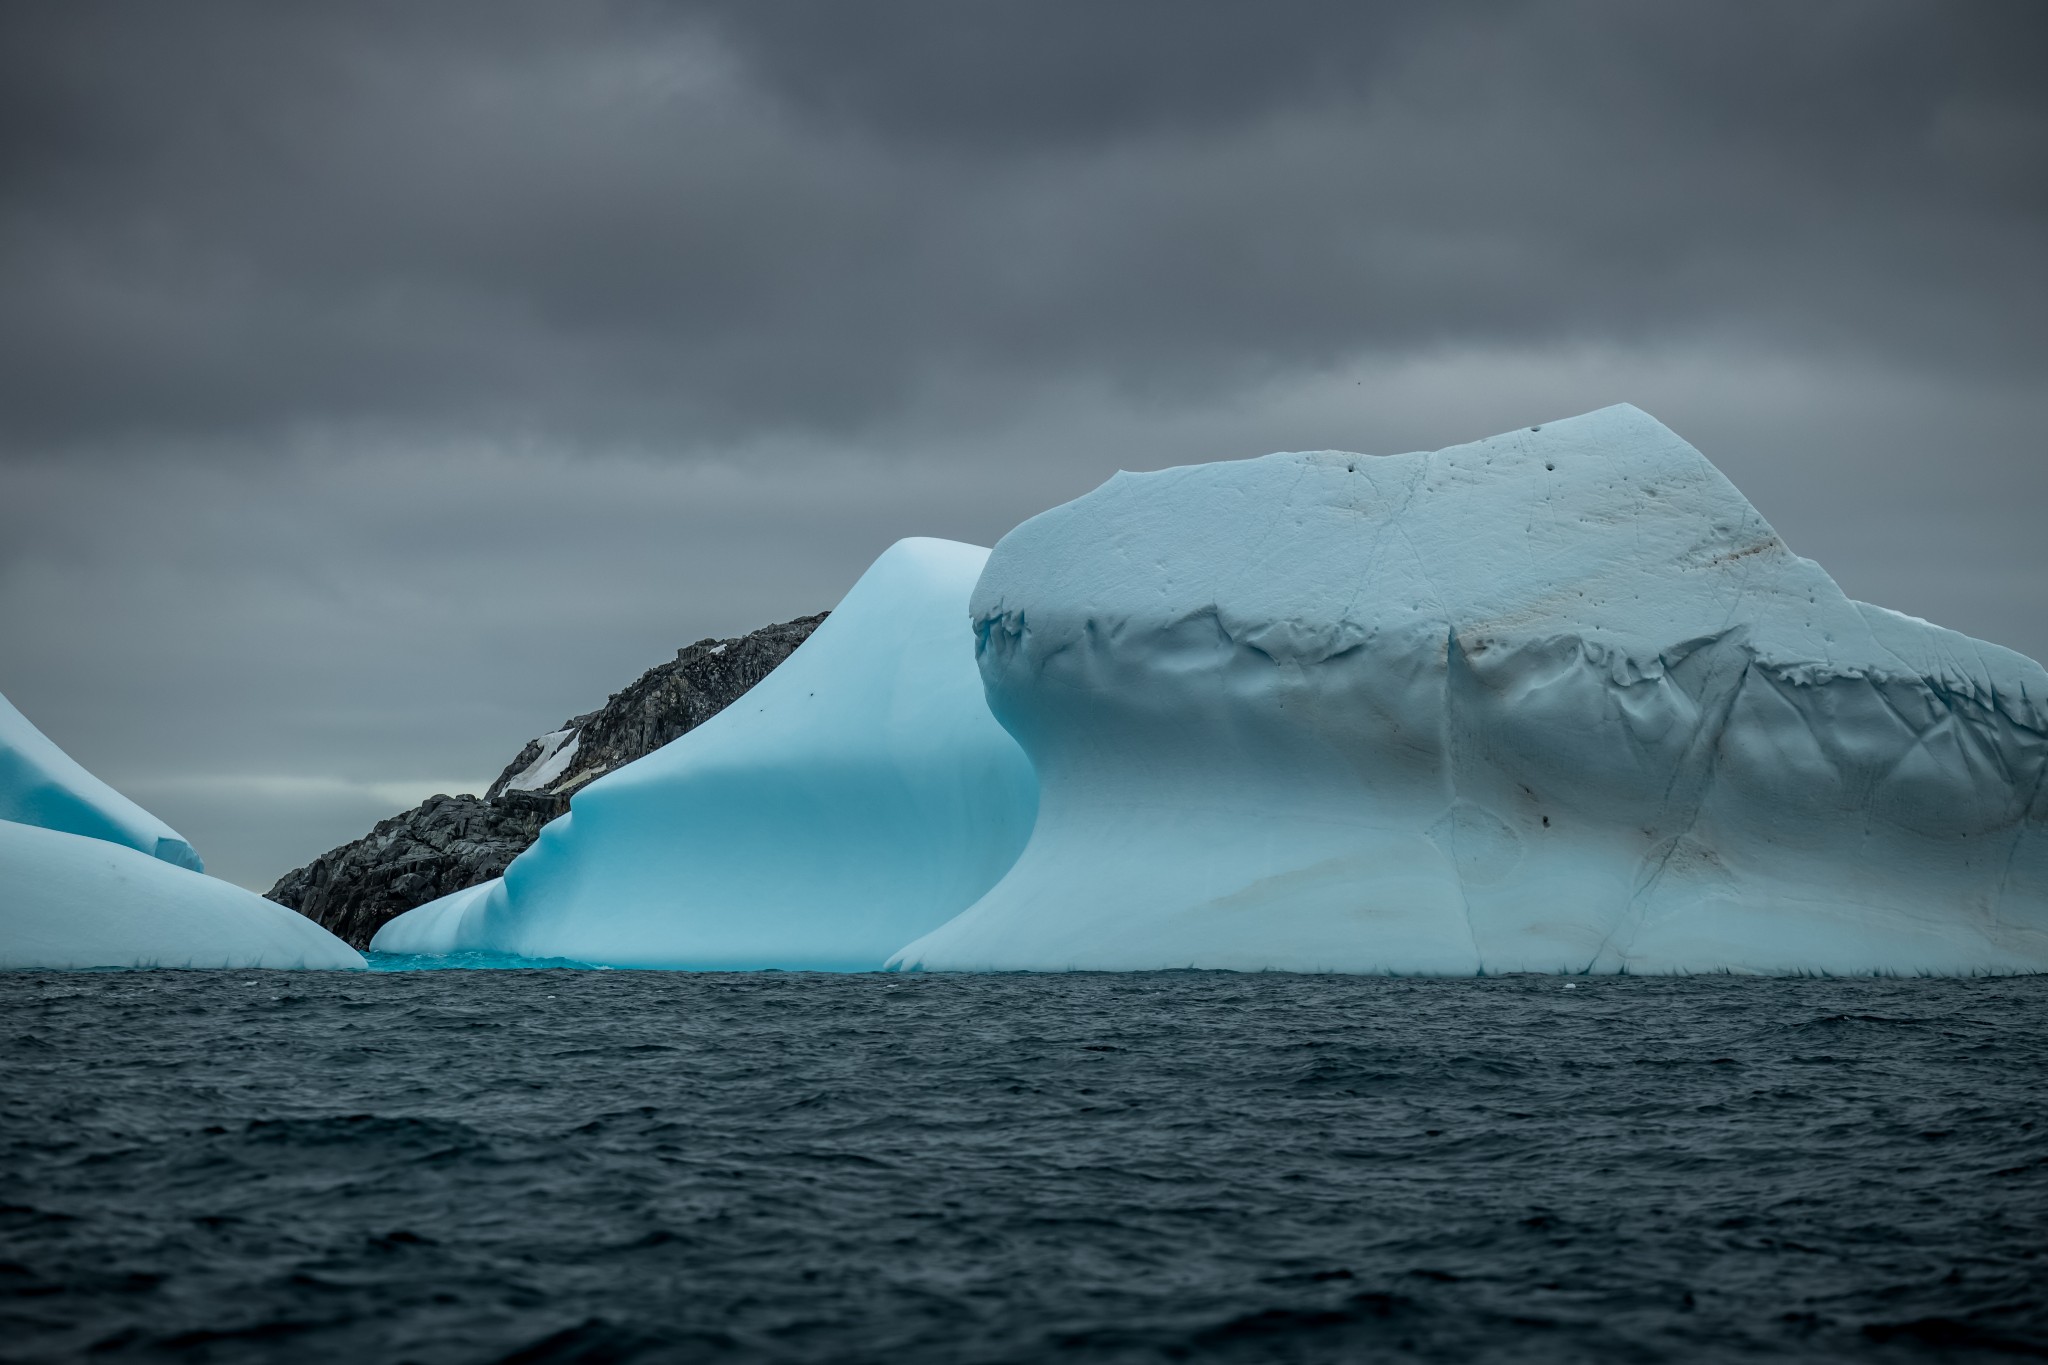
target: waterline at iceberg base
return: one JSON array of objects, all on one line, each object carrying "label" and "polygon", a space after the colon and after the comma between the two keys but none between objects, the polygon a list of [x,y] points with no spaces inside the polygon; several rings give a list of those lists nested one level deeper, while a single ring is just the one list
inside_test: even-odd
[{"label": "waterline at iceberg base", "polygon": [[1968,974],[2048,970],[2048,674],[2018,654],[1846,597],[1820,566],[1797,556],[1707,459],[1646,414],[1625,405],[1432,453],[1379,457],[1319,451],[1126,475],[1016,528],[979,568],[947,560],[945,589],[876,591],[903,567],[886,554],[841,610],[741,707],[590,787],[504,878],[403,915],[372,946],[394,952],[511,951],[614,964],[983,971],[1196,968],[1445,975],[1533,972]]}]

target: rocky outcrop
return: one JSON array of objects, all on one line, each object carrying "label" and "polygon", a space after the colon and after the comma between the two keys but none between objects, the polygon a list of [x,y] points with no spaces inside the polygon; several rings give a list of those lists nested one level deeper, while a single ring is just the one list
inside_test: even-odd
[{"label": "rocky outcrop", "polygon": [[406,812],[378,823],[368,835],[331,851],[280,879],[267,896],[311,918],[353,946],[363,948],[384,923],[407,909],[499,875],[567,802],[515,793],[511,801],[492,801],[469,794],[439,794]]},{"label": "rocky outcrop", "polygon": [[531,844],[545,824],[568,809],[570,798],[581,786],[678,738],[731,704],[788,657],[826,617],[822,612],[729,639],[706,639],[679,650],[676,659],[651,669],[601,707],[528,742],[483,795],[435,795],[414,809],[381,822],[366,836],[329,852],[280,879],[267,896],[321,924],[352,945],[363,948],[385,923],[408,909],[501,875],[508,864]]}]

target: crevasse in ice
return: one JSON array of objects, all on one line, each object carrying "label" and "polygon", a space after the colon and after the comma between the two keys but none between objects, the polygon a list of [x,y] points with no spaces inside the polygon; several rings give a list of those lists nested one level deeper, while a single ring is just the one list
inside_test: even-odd
[{"label": "crevasse in ice", "polygon": [[2048,675],[2026,657],[1847,597],[1817,564],[1797,556],[1708,460],[1646,414],[1625,405],[1431,453],[1378,458],[1320,451],[1127,475],[1026,523],[999,542],[971,599],[976,651],[992,711],[1028,754],[1041,790],[1037,826],[1018,861],[977,904],[903,948],[894,965],[927,970],[1217,968],[1458,974],[1522,971],[1961,973],[2048,969]]}]

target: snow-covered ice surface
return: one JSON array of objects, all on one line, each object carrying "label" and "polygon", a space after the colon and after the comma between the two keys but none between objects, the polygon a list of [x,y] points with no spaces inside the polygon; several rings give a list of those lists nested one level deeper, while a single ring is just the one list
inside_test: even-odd
[{"label": "snow-covered ice surface", "polygon": [[191,845],[170,827],[87,771],[28,721],[4,696],[0,696],[0,819],[43,827],[120,844],[192,871],[203,871],[203,863]]},{"label": "snow-covered ice surface", "polygon": [[1707,459],[1646,414],[1625,405],[1432,453],[1379,458],[1320,451],[1127,475],[1017,528],[994,551],[972,597],[980,667],[994,713],[1029,753],[1042,790],[1038,825],[1016,866],[973,908],[906,947],[893,965],[925,969],[1220,968],[1449,974],[1539,972],[1975,973],[2048,970],[2047,674],[2026,657],[1847,597],[1817,564],[1797,556]]},{"label": "snow-covered ice surface", "polygon": [[380,954],[496,952],[618,966],[877,970],[895,949],[968,907],[1003,875],[1030,836],[1037,788],[1025,755],[989,714],[975,663],[967,600],[989,551],[952,542],[912,538],[885,551],[808,641],[739,701],[667,746],[591,783],[501,879],[419,907],[385,925],[371,945]]},{"label": "snow-covered ice surface", "polygon": [[140,968],[144,967],[360,969],[363,958],[324,928],[288,909],[234,885],[146,855],[121,843],[0,819],[0,969]]}]

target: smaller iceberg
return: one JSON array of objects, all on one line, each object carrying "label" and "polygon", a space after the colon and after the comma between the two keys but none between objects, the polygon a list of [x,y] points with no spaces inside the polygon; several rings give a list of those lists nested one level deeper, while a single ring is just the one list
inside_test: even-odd
[{"label": "smaller iceberg", "polygon": [[0,696],[0,819],[119,844],[194,872],[203,872],[203,862],[190,844],[170,827],[87,771],[28,721],[4,696]]},{"label": "smaller iceberg", "polygon": [[239,887],[145,855],[119,843],[0,820],[0,969],[146,968],[151,967],[205,968],[356,969],[365,966],[362,957],[319,925]]},{"label": "smaller iceberg", "polygon": [[677,740],[589,784],[500,879],[422,905],[387,924],[370,944],[374,952],[415,955],[486,951],[616,966],[714,969],[878,970],[895,950],[949,920],[995,885],[1026,845],[1036,813],[1037,786],[1028,760],[987,709],[968,624],[967,601],[989,551],[943,540],[909,539],[886,550],[810,638],[741,699]]},{"label": "smaller iceberg", "polygon": [[253,893],[203,874],[200,857],[177,832],[84,770],[0,696],[0,970],[138,967],[361,969],[362,957],[323,927]]}]

